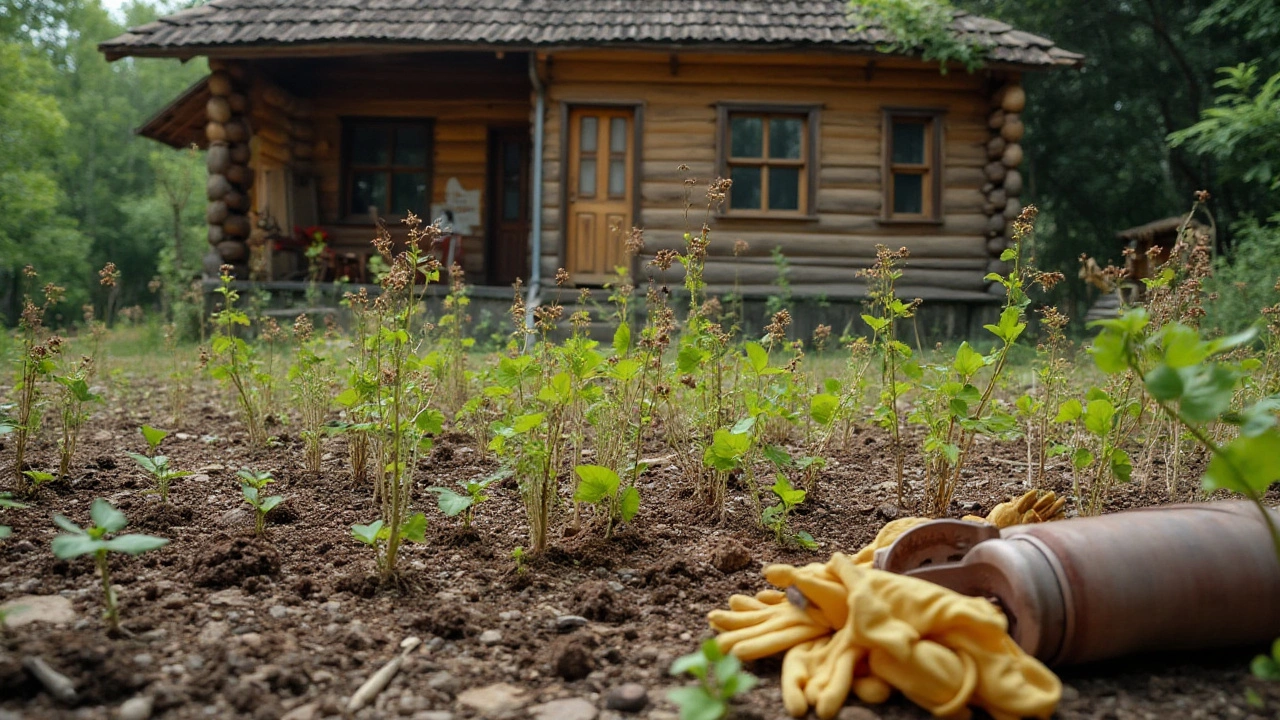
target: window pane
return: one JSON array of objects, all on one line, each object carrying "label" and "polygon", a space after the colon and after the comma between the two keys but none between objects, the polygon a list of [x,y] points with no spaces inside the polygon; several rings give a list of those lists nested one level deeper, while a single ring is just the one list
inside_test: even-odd
[{"label": "window pane", "polygon": [[357,165],[366,165],[383,166],[388,163],[388,130],[385,126],[381,127],[373,125],[357,125],[351,131],[351,163]]},{"label": "window pane", "polygon": [[757,167],[739,167],[731,167],[730,174],[732,182],[730,193],[730,209],[761,209],[761,169]]},{"label": "window pane", "polygon": [[517,168],[521,163],[521,144],[516,142],[505,142],[503,145],[503,162],[508,172],[512,171],[513,168]]},{"label": "window pane", "polygon": [[580,159],[578,193],[584,197],[594,197],[596,193],[597,181],[597,163],[595,157],[585,157]]},{"label": "window pane", "polygon": [[609,197],[620,197],[625,196],[626,190],[626,185],[625,172],[626,166],[625,157],[614,157],[610,159],[609,170],[608,191]]},{"label": "window pane", "polygon": [[769,154],[770,158],[795,159],[800,159],[803,140],[803,121],[798,118],[775,118],[770,118],[769,127]]},{"label": "window pane", "polygon": [[399,127],[395,129],[395,141],[394,164],[398,166],[423,167],[427,166],[427,137],[426,128],[419,126]]},{"label": "window pane", "polygon": [[923,214],[923,174],[904,174],[900,173],[893,176],[894,187],[893,210],[894,214]]},{"label": "window pane", "polygon": [[763,120],[758,117],[745,117],[737,116],[730,119],[730,155],[734,157],[761,157],[763,153]]},{"label": "window pane", "polygon": [[911,122],[895,121],[893,125],[893,143],[892,162],[907,164],[925,164],[925,134],[926,124],[921,122]]},{"label": "window pane", "polygon": [[625,118],[612,118],[610,122],[610,151],[617,153],[625,153],[627,145],[626,134],[626,130],[627,122]]},{"label": "window pane", "polygon": [[363,215],[367,214],[371,206],[375,207],[381,212],[385,212],[387,197],[387,175],[383,173],[354,173],[352,177],[352,192],[350,212],[354,215]]},{"label": "window pane", "polygon": [[502,218],[505,221],[516,221],[520,220],[520,216],[521,194],[518,187],[511,187],[509,186],[503,189]]},{"label": "window pane", "polygon": [[788,167],[770,167],[768,171],[769,187],[769,210],[799,210],[800,182],[800,169]]},{"label": "window pane", "polygon": [[583,117],[581,121],[580,148],[581,152],[591,153],[595,152],[597,148],[597,137],[598,125],[597,118],[593,117]]},{"label": "window pane", "polygon": [[393,197],[392,212],[397,214],[412,211],[420,216],[425,215],[427,188],[427,177],[425,173],[396,173],[393,177]]}]

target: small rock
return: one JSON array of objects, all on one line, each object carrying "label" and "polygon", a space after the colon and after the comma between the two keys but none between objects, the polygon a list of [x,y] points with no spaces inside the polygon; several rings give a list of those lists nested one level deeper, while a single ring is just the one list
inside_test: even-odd
[{"label": "small rock", "polygon": [[625,586],[621,583],[617,581],[610,581],[607,583],[607,587],[614,592],[617,593],[623,592],[625,590]]},{"label": "small rock", "polygon": [[890,521],[898,519],[902,514],[900,509],[896,506],[891,504],[885,503],[876,507],[876,514],[886,521]]},{"label": "small rock", "polygon": [[711,564],[722,573],[727,574],[746,568],[751,564],[752,559],[749,550],[739,541],[732,538],[726,538],[719,543],[712,552]]},{"label": "small rock", "polygon": [[337,614],[341,609],[341,604],[336,601],[327,601],[321,605],[321,609],[331,614]]},{"label": "small rock", "polygon": [[191,440],[196,438],[196,436],[183,432],[179,432],[174,435],[175,439],[180,440]]},{"label": "small rock", "polygon": [[135,665],[141,668],[146,668],[151,666],[154,662],[152,654],[142,653],[133,657],[132,660]]},{"label": "small rock", "polygon": [[5,602],[0,608],[5,627],[13,628],[32,623],[67,624],[76,620],[76,614],[69,599],[60,595],[24,595]]},{"label": "small rock", "polygon": [[502,640],[502,633],[497,630],[486,630],[478,638],[480,643],[487,646],[491,646],[499,644]]},{"label": "small rock", "polygon": [[1063,683],[1061,698],[1063,702],[1070,702],[1079,699],[1080,695],[1079,691],[1071,685]]},{"label": "small rock", "polygon": [[438,671],[427,678],[427,686],[434,690],[451,695],[456,694],[458,687],[457,681],[452,674],[446,671]]},{"label": "small rock", "polygon": [[288,608],[282,605],[274,605],[269,608],[270,616],[277,619],[285,618],[289,612]]},{"label": "small rock", "polygon": [[432,710],[434,711],[424,711],[416,713],[412,716],[411,720],[454,720],[455,716],[453,712],[447,711]]},{"label": "small rock", "polygon": [[424,699],[407,691],[398,698],[397,707],[399,713],[404,716],[412,715],[416,712],[425,709],[428,702]]},{"label": "small rock", "polygon": [[836,720],[880,720],[881,716],[877,713],[863,706],[847,706],[842,708],[836,717]]},{"label": "small rock", "polygon": [[506,683],[499,683],[477,688],[472,688],[462,692],[457,699],[459,705],[473,710],[478,714],[487,718],[494,718],[521,709],[527,704],[528,700],[523,689]]},{"label": "small rock", "polygon": [[610,689],[606,698],[606,708],[626,712],[638,712],[644,708],[648,702],[647,688],[637,683],[627,683]]},{"label": "small rock", "polygon": [[579,615],[561,615],[556,618],[555,622],[556,630],[561,633],[567,633],[577,628],[585,626],[588,622],[587,618]]},{"label": "small rock", "polygon": [[240,524],[248,519],[248,514],[243,508],[235,507],[223,513],[219,519],[219,523],[224,526],[235,526]]},{"label": "small rock", "polygon": [[538,720],[595,720],[599,714],[597,708],[590,702],[581,698],[572,698],[553,701],[534,706],[529,708],[529,714]]},{"label": "small rock", "polygon": [[590,649],[585,640],[578,636],[570,636],[556,641],[551,648],[552,667],[556,675],[568,681],[575,681],[587,677],[595,668],[595,663]]},{"label": "small rock", "polygon": [[203,645],[211,645],[219,642],[226,637],[229,631],[228,623],[221,621],[211,621],[202,628],[198,636],[198,642]]},{"label": "small rock", "polygon": [[147,696],[136,696],[124,702],[120,707],[118,711],[118,716],[119,720],[146,720],[151,716],[153,708],[153,702],[151,698]]},{"label": "small rock", "polygon": [[318,703],[314,702],[310,702],[295,708],[282,716],[281,720],[314,720],[320,716],[320,709]]},{"label": "small rock", "polygon": [[517,610],[507,611],[499,613],[500,620],[507,622],[519,620],[522,616],[521,612]]},{"label": "small rock", "polygon": [[114,434],[110,431],[106,430],[99,430],[92,435],[90,439],[95,442],[105,442],[110,441],[114,438]]}]

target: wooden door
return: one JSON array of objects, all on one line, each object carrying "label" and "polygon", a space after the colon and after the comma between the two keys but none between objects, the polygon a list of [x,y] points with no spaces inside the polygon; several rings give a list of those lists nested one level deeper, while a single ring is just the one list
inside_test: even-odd
[{"label": "wooden door", "polygon": [[631,229],[633,204],[634,131],[634,111],[630,108],[576,107],[569,114],[567,193],[567,268],[574,283],[582,285],[597,285],[606,282],[613,276],[615,268],[625,264],[624,242]]},{"label": "wooden door", "polygon": [[487,282],[497,285],[509,285],[528,274],[528,240],[530,231],[529,144],[530,137],[528,128],[500,128],[491,130],[489,148],[489,186],[486,267]]}]

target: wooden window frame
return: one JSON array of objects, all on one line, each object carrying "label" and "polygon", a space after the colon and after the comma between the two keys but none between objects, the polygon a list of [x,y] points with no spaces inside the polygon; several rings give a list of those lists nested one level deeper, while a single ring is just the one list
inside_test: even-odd
[{"label": "wooden window frame", "polygon": [[[381,218],[395,221],[402,220],[405,215],[392,213],[394,177],[397,173],[423,172],[426,176],[427,195],[425,201],[423,220],[429,223],[433,196],[435,135],[434,118],[396,118],[352,116],[340,118],[342,143],[341,176],[341,217],[344,224],[371,224],[372,220],[367,213],[352,212],[353,185],[355,172],[381,172],[387,174],[387,205],[380,209]],[[360,126],[375,126],[389,129],[389,164],[380,166],[354,164],[352,160],[352,139],[355,129]],[[422,129],[426,134],[426,160],[424,166],[398,166],[394,164],[394,129],[400,127],[410,127]]]},{"label": "wooden window frame", "polygon": [[[884,107],[882,111],[882,168],[881,173],[882,201],[880,222],[887,224],[943,224],[942,204],[944,143],[945,108]],[[899,118],[926,123],[925,139],[927,144],[925,154],[926,163],[922,165],[906,165],[893,163],[893,125]],[[893,213],[894,172],[901,172],[923,175],[925,179],[922,183],[922,203],[924,212],[917,214]]]},{"label": "wooden window frame", "polygon": [[[785,166],[801,166],[799,208],[795,210],[747,210],[731,208],[728,197],[717,213],[720,217],[798,220],[817,220],[817,199],[819,168],[820,118],[821,104],[778,104],[723,102],[717,104],[717,126],[716,130],[717,168],[720,177],[729,178],[732,165]],[[803,145],[800,161],[767,158],[767,131],[765,135],[763,156],[759,158],[739,159],[730,157],[730,118],[733,115],[788,116],[805,118]],[[767,207],[767,183],[762,180],[762,204]]]}]

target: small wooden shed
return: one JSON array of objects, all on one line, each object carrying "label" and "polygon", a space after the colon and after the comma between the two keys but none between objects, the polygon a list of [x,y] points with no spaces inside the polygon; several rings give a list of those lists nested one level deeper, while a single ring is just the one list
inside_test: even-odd
[{"label": "small wooden shed", "polygon": [[[887,33],[839,0],[455,0],[214,0],[135,29],[100,46],[107,57],[208,57],[212,73],[149,121],[139,132],[179,148],[193,142],[208,149],[208,240],[226,262],[243,265],[263,235],[312,224],[323,228],[335,253],[368,254],[374,215],[394,221],[407,212],[451,219],[469,279],[480,284],[545,283],[563,266],[580,286],[602,284],[623,259],[623,240],[634,225],[646,229],[646,255],[680,244],[687,221],[685,177],[733,179],[729,200],[712,219],[713,241],[706,274],[713,291],[739,281],[747,293],[771,293],[773,247],[787,255],[794,294],[855,298],[866,290],[856,271],[869,265],[878,243],[912,250],[902,293],[931,300],[984,304],[992,299],[987,281],[1022,205],[1023,72],[1079,65],[1083,57],[999,21],[956,11],[953,32],[988,47],[988,64],[975,74],[881,51]],[[734,255],[736,240],[747,241],[746,255]]]}]

